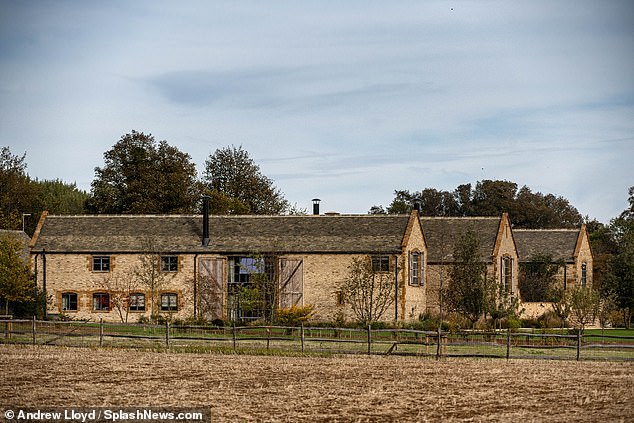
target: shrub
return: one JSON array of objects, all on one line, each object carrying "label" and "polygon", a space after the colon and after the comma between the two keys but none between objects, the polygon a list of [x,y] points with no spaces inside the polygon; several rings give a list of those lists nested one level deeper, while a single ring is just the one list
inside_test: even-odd
[{"label": "shrub", "polygon": [[312,315],[314,311],[314,306],[310,304],[301,307],[295,306],[284,309],[277,309],[277,323],[287,326],[297,326],[309,319]]}]

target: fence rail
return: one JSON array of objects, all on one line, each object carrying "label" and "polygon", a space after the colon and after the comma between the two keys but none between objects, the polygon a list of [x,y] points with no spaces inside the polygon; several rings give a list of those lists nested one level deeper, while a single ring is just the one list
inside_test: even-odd
[{"label": "fence rail", "polygon": [[0,343],[102,347],[118,347],[184,350],[188,351],[269,352],[331,353],[340,354],[381,354],[447,357],[480,357],[597,360],[634,360],[634,336],[600,335],[594,334],[538,333],[526,331],[468,331],[456,332],[424,331],[409,329],[393,329],[310,327],[262,326],[190,326],[123,324],[100,322],[72,322],[0,319]]}]

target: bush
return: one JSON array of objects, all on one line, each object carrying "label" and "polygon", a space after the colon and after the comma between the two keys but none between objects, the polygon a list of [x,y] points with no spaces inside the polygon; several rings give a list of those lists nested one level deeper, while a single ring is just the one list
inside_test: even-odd
[{"label": "bush", "polygon": [[311,317],[314,311],[314,306],[310,304],[301,307],[293,306],[290,308],[277,310],[277,323],[286,326],[298,326],[307,320]]}]

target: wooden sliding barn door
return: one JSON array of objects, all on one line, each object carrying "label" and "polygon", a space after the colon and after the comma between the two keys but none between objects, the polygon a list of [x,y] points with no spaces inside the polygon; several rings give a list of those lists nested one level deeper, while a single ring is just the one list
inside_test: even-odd
[{"label": "wooden sliding barn door", "polygon": [[224,312],[226,279],[224,270],[225,266],[225,259],[219,258],[210,258],[204,257],[199,259],[198,289],[199,293],[199,304],[200,316],[208,320],[223,319],[226,317]]},{"label": "wooden sliding barn door", "polygon": [[293,306],[303,306],[303,259],[294,259],[280,258],[280,308],[289,308]]}]

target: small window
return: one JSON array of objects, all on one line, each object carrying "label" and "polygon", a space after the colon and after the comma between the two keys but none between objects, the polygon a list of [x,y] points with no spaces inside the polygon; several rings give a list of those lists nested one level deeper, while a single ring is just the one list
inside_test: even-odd
[{"label": "small window", "polygon": [[587,285],[587,264],[584,262],[581,267],[581,285],[584,289]]},{"label": "small window", "polygon": [[76,293],[62,293],[62,310],[65,311],[77,311],[78,309],[78,298]]},{"label": "small window", "polygon": [[168,294],[161,294],[161,311],[173,312],[178,310],[178,298],[177,294],[170,293]]},{"label": "small window", "polygon": [[94,293],[93,296],[93,311],[110,311],[110,298],[108,293]]},{"label": "small window", "polygon": [[389,256],[372,256],[372,268],[373,272],[389,272]]},{"label": "small window", "polygon": [[110,270],[110,257],[108,256],[93,256],[92,261],[92,268],[93,272],[109,272]]},{"label": "small window", "polygon": [[178,272],[178,256],[162,256],[160,257],[161,261],[161,271],[164,272]]},{"label": "small window", "polygon": [[144,311],[146,310],[145,301],[145,294],[139,293],[134,293],[129,296],[129,310],[132,311]]}]

